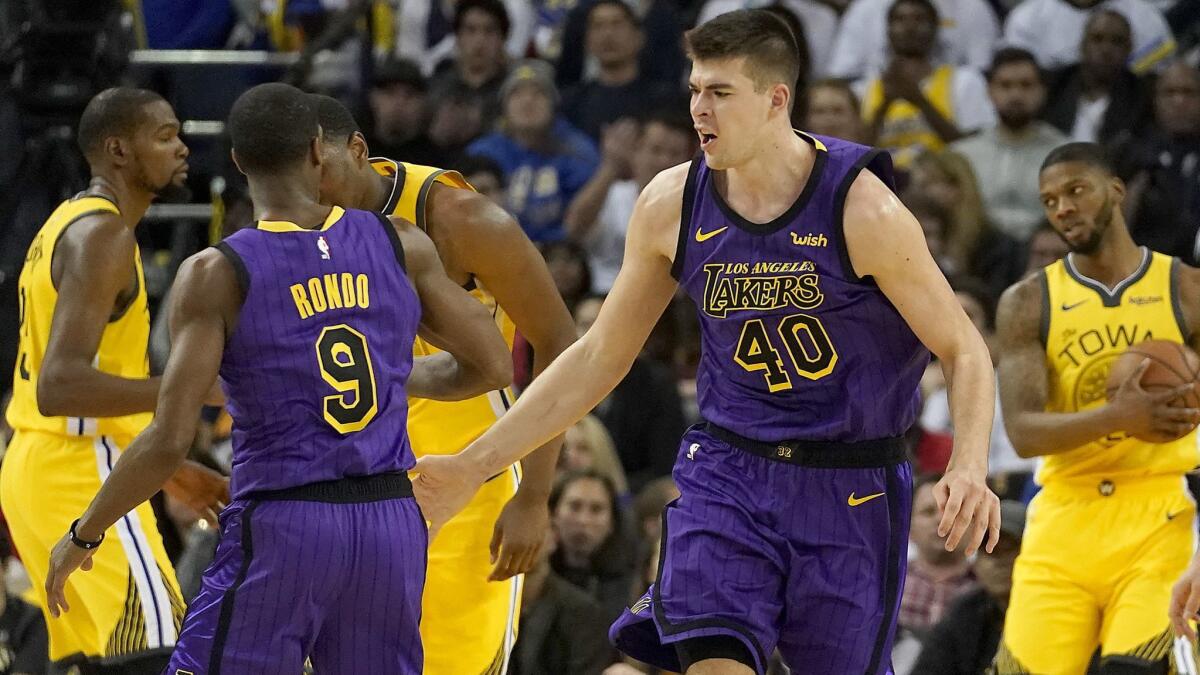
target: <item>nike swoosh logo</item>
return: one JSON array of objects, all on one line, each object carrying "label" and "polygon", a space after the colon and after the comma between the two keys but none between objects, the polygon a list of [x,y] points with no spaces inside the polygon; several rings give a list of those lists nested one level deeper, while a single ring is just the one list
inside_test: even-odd
[{"label": "nike swoosh logo", "polygon": [[702,243],[714,237],[728,229],[728,226],[726,226],[707,233],[704,233],[698,228],[695,235],[695,241],[698,243]]},{"label": "nike swoosh logo", "polygon": [[1069,305],[1064,302],[1061,306],[1062,311],[1069,311],[1087,302],[1087,300],[1083,300]]},{"label": "nike swoosh logo", "polygon": [[854,493],[852,492],[849,497],[847,502],[849,506],[854,507],[858,506],[868,501],[884,495],[885,493],[882,492],[865,496],[860,498],[856,498]]}]

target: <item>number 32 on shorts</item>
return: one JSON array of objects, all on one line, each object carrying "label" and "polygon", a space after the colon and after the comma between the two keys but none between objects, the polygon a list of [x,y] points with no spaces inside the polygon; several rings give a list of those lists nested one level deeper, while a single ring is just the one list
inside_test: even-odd
[{"label": "number 32 on shorts", "polygon": [[[784,317],[777,326],[777,333],[795,373],[808,380],[816,380],[826,376],[834,369],[838,357],[825,329],[818,318],[805,314],[797,314]],[[774,345],[763,319],[748,319],[743,326],[733,360],[747,371],[762,371],[769,391],[773,393],[793,388],[791,376],[780,350]]]},{"label": "number 32 on shorts", "polygon": [[[362,430],[374,418],[378,411],[375,379],[366,337],[346,324],[324,327],[316,343],[316,352],[322,378],[338,392],[323,398],[323,411],[325,420],[340,433],[346,434]],[[352,400],[347,400],[347,394],[352,395]]]}]

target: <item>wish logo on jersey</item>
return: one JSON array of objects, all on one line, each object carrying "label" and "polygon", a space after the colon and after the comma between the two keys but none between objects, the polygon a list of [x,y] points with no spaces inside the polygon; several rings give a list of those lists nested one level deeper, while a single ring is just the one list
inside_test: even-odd
[{"label": "wish logo on jersey", "polygon": [[814,309],[823,302],[824,296],[819,287],[819,275],[814,272],[815,267],[811,261],[787,262],[726,263],[704,265],[706,277],[703,311],[714,318],[725,318],[729,312],[742,310],[769,311],[790,307],[806,310]]}]

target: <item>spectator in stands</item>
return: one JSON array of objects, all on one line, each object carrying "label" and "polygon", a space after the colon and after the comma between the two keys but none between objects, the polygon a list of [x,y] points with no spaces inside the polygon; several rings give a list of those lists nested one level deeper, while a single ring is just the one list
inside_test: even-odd
[{"label": "spectator in stands", "polygon": [[516,67],[505,81],[502,89],[503,113],[498,130],[472,143],[468,148],[470,153],[490,157],[504,169],[509,207],[531,239],[536,242],[556,241],[564,238],[563,218],[570,202],[591,177],[600,160],[592,140],[564,120],[556,117],[555,109],[558,99],[551,68],[541,61],[529,60]]},{"label": "spectator in stands", "polygon": [[1018,501],[1005,500],[1001,504],[1001,532],[998,544],[990,554],[981,549],[973,564],[973,571],[979,587],[964,593],[932,630],[912,672],[916,674],[961,675],[976,675],[987,670],[993,659],[1000,641],[1011,589],[1013,567],[1021,545],[1026,516],[1026,507]]},{"label": "spectator in stands", "polygon": [[[427,76],[440,64],[454,53],[458,37],[457,22],[458,10],[465,2],[461,0],[405,0],[399,3],[399,11],[389,17],[396,30],[396,55],[418,62]],[[528,0],[502,0],[506,27],[502,37],[504,54],[509,58],[518,59],[523,57],[530,42],[533,18]],[[389,3],[374,3],[381,6],[383,20],[387,20]]]},{"label": "spectator in stands", "polygon": [[431,78],[430,90],[433,98],[440,99],[449,92],[467,91],[480,100],[483,109],[485,122],[496,119],[500,113],[499,93],[506,76],[508,60],[505,53],[504,42],[511,29],[509,14],[500,0],[459,0],[455,9],[453,26],[455,38],[453,57],[441,62],[435,69]]},{"label": "spectator in stands", "polygon": [[855,91],[863,102],[863,114],[877,145],[891,149],[897,167],[907,168],[922,150],[936,150],[978,129],[992,127],[995,122],[995,114],[987,94],[986,84],[979,72],[971,68],[935,63],[932,53],[940,21],[938,12],[931,0],[895,0],[887,14],[887,34],[892,56],[885,70],[877,76],[856,82]]},{"label": "spectator in stands", "polygon": [[[887,40],[889,11],[894,0],[853,0],[842,15],[835,43],[829,60],[826,76],[840,79],[854,79],[872,76],[884,71],[890,59]],[[935,63],[969,67],[981,72],[988,67],[999,33],[999,25],[994,12],[985,0],[935,0],[934,4],[943,21],[932,48],[931,58]]]},{"label": "spectator in stands", "polygon": [[1088,20],[1099,10],[1115,11],[1126,17],[1132,28],[1132,48],[1124,61],[1132,72],[1142,74],[1161,67],[1177,48],[1169,26],[1155,6],[1146,0],[1025,0],[1010,13],[1005,23],[1004,40],[1006,44],[1026,49],[1036,56],[1042,68],[1049,70],[1064,68],[1080,62],[1082,56],[1080,47]]},{"label": "spectator in stands", "polygon": [[[788,23],[796,37],[801,57],[801,75],[804,80],[824,77],[827,62],[838,27],[838,14],[825,3],[817,0],[779,0],[763,8],[775,12]],[[744,0],[706,0],[701,8],[696,24],[700,25],[722,14],[745,8],[749,4]],[[797,87],[795,92],[803,91],[803,87]]]},{"label": "spectator in stands", "polygon": [[585,251],[576,243],[569,241],[556,241],[542,246],[542,253],[560,294],[568,308],[572,311],[586,298],[592,285],[590,268]]},{"label": "spectator in stands", "polygon": [[801,128],[813,133],[835,137],[863,144],[868,141],[862,119],[859,101],[852,89],[846,83],[836,80],[821,80],[810,86],[807,92],[807,111],[805,124]]},{"label": "spectator in stands", "polygon": [[1146,139],[1128,143],[1116,155],[1122,162],[1134,165],[1128,176],[1128,196],[1130,232],[1136,242],[1196,265],[1200,258],[1197,230],[1200,225],[1200,71],[1181,60],[1169,66],[1159,77],[1155,87],[1155,111],[1156,127]]},{"label": "spectator in stands", "polygon": [[646,484],[638,493],[633,504],[633,509],[639,529],[639,535],[644,542],[656,542],[660,540],[662,519],[666,505],[679,497],[680,493],[672,478],[668,475],[655,479]]},{"label": "spectator in stands", "polygon": [[582,590],[563,579],[552,570],[549,558],[557,551],[553,532],[547,532],[547,544],[542,548],[537,566],[525,575],[518,637],[509,660],[508,674],[513,675],[556,675],[568,673],[575,675],[599,675],[613,660],[612,648],[608,644],[606,619],[599,603]]},{"label": "spectator in stands", "polygon": [[1010,284],[1020,277],[1022,260],[1020,244],[1010,237],[991,228],[987,220],[978,184],[970,164],[963,156],[954,152],[947,151],[938,153],[924,153],[913,163],[909,189],[933,199],[951,214],[951,222],[944,241],[946,258],[954,263],[949,269],[956,274],[968,274],[988,281],[997,296]]},{"label": "spectator in stands", "polygon": [[910,539],[917,555],[909,561],[898,619],[900,628],[921,638],[937,623],[955,598],[971,587],[973,583],[969,562],[961,551],[947,551],[944,539],[937,534],[940,519],[938,506],[934,494],[934,487],[941,476],[930,475],[919,478],[914,487],[913,506]]},{"label": "spectator in stands", "polygon": [[976,135],[954,142],[952,149],[967,158],[977,177],[988,221],[996,229],[1020,241],[1025,241],[1044,218],[1038,192],[1037,177],[1042,162],[1049,151],[1067,141],[1065,134],[1037,118],[1046,99],[1046,90],[1037,62],[1028,51],[1017,48],[1004,48],[997,52],[988,75],[988,92],[997,113],[997,125]]},{"label": "spectator in stands", "polygon": [[964,272],[963,261],[948,253],[947,242],[952,233],[953,221],[952,213],[938,200],[916,188],[912,188],[903,193],[902,202],[921,225],[930,254],[944,275],[950,277]]},{"label": "spectator in stands", "polygon": [[455,165],[460,173],[476,191],[487,196],[500,206],[505,206],[505,197],[503,177],[503,172],[497,162],[485,157],[467,156]]},{"label": "spectator in stands", "polygon": [[431,100],[432,109],[428,135],[436,150],[440,165],[455,165],[465,153],[466,146],[480,136],[485,124],[482,101],[465,88],[461,87],[444,91],[437,99]]},{"label": "spectator in stands", "polygon": [[587,249],[592,275],[592,292],[604,294],[609,291],[622,264],[628,223],[639,194],[658,173],[668,168],[688,161],[695,151],[698,138],[687,115],[662,112],[648,117],[640,126],[632,120],[623,120],[612,125],[604,131],[600,167],[571,203],[564,219],[568,236]]},{"label": "spectator in stands", "polygon": [[649,80],[641,73],[639,60],[644,44],[639,18],[624,0],[595,0],[588,9],[585,41],[587,53],[599,66],[595,78],[577,84],[564,93],[562,111],[568,121],[598,142],[605,128],[623,118],[637,118],[666,103],[673,91],[672,87]]},{"label": "spectator in stands", "polygon": [[[629,371],[618,385],[592,412],[603,421],[612,436],[632,490],[637,491],[653,479],[670,475],[685,425],[677,381],[669,368],[648,358],[643,352],[634,362]],[[573,311],[580,336],[594,323],[602,302],[602,298],[590,297],[579,303]]]},{"label": "spectator in stands", "polygon": [[1076,141],[1111,143],[1121,135],[1138,136],[1150,121],[1152,98],[1149,86],[1126,67],[1132,43],[1130,23],[1123,14],[1102,8],[1091,15],[1083,32],[1080,62],[1051,74],[1048,98],[1043,118]]},{"label": "spectator in stands", "polygon": [[607,476],[616,489],[619,498],[624,499],[629,493],[628,483],[611,436],[601,421],[593,415],[586,415],[567,430],[559,462],[559,470],[564,473],[591,470]]},{"label": "spectator in stands", "polygon": [[[683,21],[677,0],[631,0],[629,4],[640,19],[645,42],[641,56],[640,71],[647,79],[675,86],[682,84],[686,61],[682,46]],[[596,64],[588,60],[585,52],[588,12],[593,0],[573,0],[575,5],[568,14],[563,29],[561,49],[556,65],[556,82],[564,89],[595,75]]]},{"label": "spectator in stands", "polygon": [[19,675],[46,675],[49,667],[48,639],[47,628],[41,611],[8,591],[6,577],[7,565],[13,555],[7,536],[7,531],[0,522],[0,673]]},{"label": "spectator in stands", "polygon": [[368,98],[371,113],[372,129],[368,142],[372,154],[406,162],[425,165],[437,164],[441,157],[428,135],[427,96],[427,84],[417,65],[410,61],[389,59],[381,64],[374,72]]},{"label": "spectator in stands", "polygon": [[1060,234],[1047,222],[1043,221],[1030,237],[1026,247],[1026,264],[1023,276],[1035,273],[1062,258],[1069,252],[1069,247]]},{"label": "spectator in stands", "polygon": [[636,553],[626,531],[615,488],[605,475],[590,470],[567,474],[561,477],[552,490],[549,502],[553,528],[557,537],[557,549],[550,558],[551,567],[557,574],[586,592],[602,606],[605,625],[615,619],[625,607],[635,572]]}]

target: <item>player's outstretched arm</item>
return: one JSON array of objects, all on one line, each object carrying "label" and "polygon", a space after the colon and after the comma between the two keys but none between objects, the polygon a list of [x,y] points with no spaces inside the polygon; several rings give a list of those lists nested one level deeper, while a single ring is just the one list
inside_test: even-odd
[{"label": "player's outstretched arm", "polygon": [[1008,289],[1001,298],[997,313],[997,327],[1000,345],[999,384],[1006,431],[1017,453],[1023,457],[1045,456],[1070,451],[1115,432],[1155,432],[1167,435],[1181,435],[1188,430],[1183,425],[1194,425],[1199,411],[1172,407],[1168,404],[1187,388],[1152,394],[1144,390],[1139,383],[1148,361],[1135,370],[1106,405],[1078,412],[1049,412],[1045,410],[1049,390],[1045,350],[1040,333],[1044,301],[1043,280],[1039,275],[1022,280]]},{"label": "player's outstretched arm", "polygon": [[640,195],[629,224],[624,264],[592,328],[553,362],[525,391],[513,408],[460,455],[422,458],[414,469],[420,473],[415,484],[419,501],[435,528],[459,510],[486,478],[557,436],[589,411],[623,379],[678,286],[670,274],[671,258],[675,250],[687,164],[660,173]]},{"label": "player's outstretched arm", "polygon": [[[236,323],[241,297],[233,268],[218,250],[208,249],[191,257],[181,266],[172,298],[170,319],[173,347],[167,364],[154,420],[126,449],[88,508],[76,524],[75,533],[79,540],[95,542],[121,517],[160,490],[181,465],[195,435],[201,407],[218,374],[226,340]],[[50,611],[55,616],[68,608],[64,594],[66,578],[78,568],[90,569],[93,549],[85,549],[73,543],[68,535],[63,537],[52,551],[46,589]]]},{"label": "player's outstretched arm", "polygon": [[947,382],[955,431],[954,450],[945,476],[934,489],[942,517],[937,534],[946,538],[946,549],[953,550],[964,540],[967,554],[973,554],[986,538],[989,553],[998,541],[1000,519],[999,500],[986,486],[988,454],[995,399],[995,383],[991,360],[986,344],[961,307],[928,250],[920,224],[881,180],[866,170],[855,179],[846,197],[844,228],[850,260],[857,275],[872,277],[921,341],[939,358]]},{"label": "player's outstretched arm", "polygon": [[153,411],[158,397],[159,378],[131,379],[102,372],[93,364],[104,330],[120,294],[129,286],[134,274],[135,237],[114,212],[84,217],[67,229],[55,247],[52,273],[58,293],[47,349],[38,378],[37,403],[42,414],[51,416],[106,417]]},{"label": "player's outstretched arm", "polygon": [[511,355],[489,312],[447,276],[432,241],[417,227],[399,218],[390,218],[404,248],[407,272],[419,296],[422,308],[420,336],[445,352],[438,355],[417,359],[406,385],[407,393],[412,396],[441,400],[461,400],[507,386],[512,380],[512,362]]},{"label": "player's outstretched arm", "polygon": [[[435,184],[429,199],[427,223],[437,248],[450,267],[469,272],[494,298],[532,347],[534,356],[533,371],[535,378],[577,338],[575,326],[542,257],[513,217],[482,194]],[[496,522],[490,548],[494,566],[490,579],[501,580],[530,570],[536,563],[549,525],[548,500],[563,439],[559,435],[522,459],[523,476],[516,494],[502,510]]]}]

